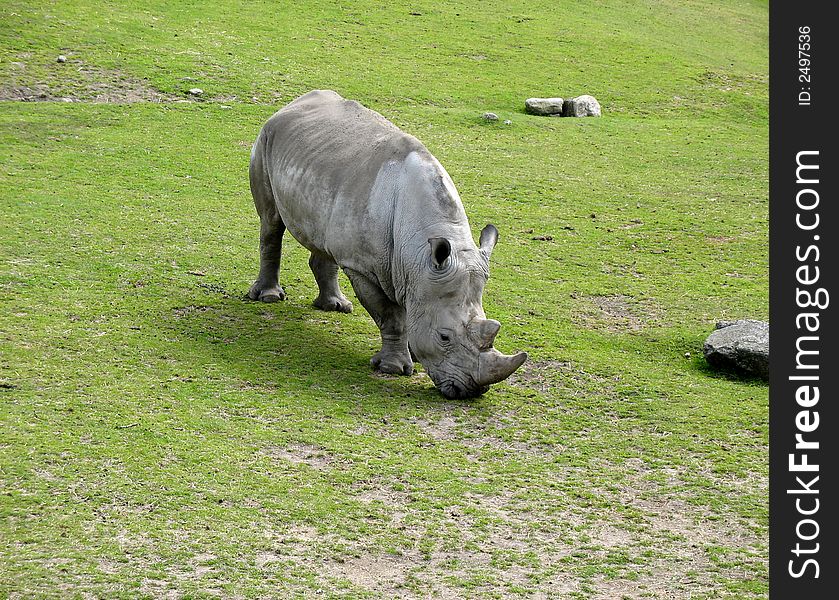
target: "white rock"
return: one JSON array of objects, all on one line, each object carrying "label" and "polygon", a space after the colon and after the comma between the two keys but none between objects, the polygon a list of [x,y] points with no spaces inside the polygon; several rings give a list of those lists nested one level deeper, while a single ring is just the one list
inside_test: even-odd
[{"label": "white rock", "polygon": [[57,62],[61,63],[65,63],[67,60],[66,56],[64,55],[59,55],[57,58]]},{"label": "white rock", "polygon": [[487,112],[482,115],[483,119],[491,121],[495,121],[499,120],[499,118],[497,114],[491,112]]},{"label": "white rock", "polygon": [[543,116],[556,115],[561,115],[563,111],[564,102],[562,98],[530,98],[525,101],[525,111],[530,114]]},{"label": "white rock", "polygon": [[204,92],[202,89],[198,88],[192,88],[189,90],[189,94],[193,96],[199,96],[203,94]]},{"label": "white rock", "polygon": [[565,100],[562,116],[567,117],[574,117],[601,116],[601,108],[599,103],[593,96],[587,95],[582,95],[571,99]]}]

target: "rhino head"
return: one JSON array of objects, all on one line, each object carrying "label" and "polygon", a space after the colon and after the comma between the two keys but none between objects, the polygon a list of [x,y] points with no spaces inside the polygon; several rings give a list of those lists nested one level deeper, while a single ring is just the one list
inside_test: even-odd
[{"label": "rhino head", "polygon": [[524,351],[508,357],[495,349],[492,345],[501,325],[498,321],[486,318],[482,305],[482,293],[489,275],[489,259],[498,237],[498,230],[492,225],[487,225],[481,232],[478,248],[471,238],[454,240],[443,237],[430,237],[419,267],[420,272],[409,294],[408,342],[413,357],[422,364],[437,388],[448,398],[471,398],[483,394],[490,385],[504,380],[525,362],[527,355]]}]

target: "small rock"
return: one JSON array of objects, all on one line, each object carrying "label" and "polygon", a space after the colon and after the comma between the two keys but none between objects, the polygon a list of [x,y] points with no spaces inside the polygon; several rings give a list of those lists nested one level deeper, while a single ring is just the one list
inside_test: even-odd
[{"label": "small rock", "polygon": [[508,119],[506,120],[504,120],[503,123],[505,125],[511,125],[512,123],[512,121]]},{"label": "small rock", "polygon": [[498,121],[499,119],[498,115],[494,113],[490,112],[487,112],[482,115],[483,119],[491,121]]},{"label": "small rock", "polygon": [[703,347],[703,353],[708,363],[713,367],[727,369],[766,379],[769,377],[769,324],[763,321],[751,320],[738,320],[717,322],[717,329],[708,336]]},{"label": "small rock", "polygon": [[57,58],[57,62],[60,63],[64,63],[68,60],[67,59],[65,55],[59,55]]},{"label": "small rock", "polygon": [[565,100],[562,112],[562,116],[567,117],[574,117],[601,116],[601,109],[600,105],[596,99],[589,95],[582,95],[577,97]]},{"label": "small rock", "polygon": [[203,94],[205,92],[200,88],[192,88],[189,90],[189,94],[193,96],[199,96]]},{"label": "small rock", "polygon": [[532,238],[533,240],[542,241],[552,241],[553,237],[550,235],[540,235]]},{"label": "small rock", "polygon": [[561,98],[530,98],[525,101],[525,111],[529,114],[544,116],[557,116],[563,114],[564,100]]}]

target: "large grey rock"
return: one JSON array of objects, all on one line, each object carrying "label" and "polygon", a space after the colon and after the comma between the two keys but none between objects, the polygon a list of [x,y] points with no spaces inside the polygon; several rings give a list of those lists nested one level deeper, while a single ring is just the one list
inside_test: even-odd
[{"label": "large grey rock", "polygon": [[709,335],[704,344],[703,349],[704,356],[709,364],[714,367],[732,370],[765,379],[769,378],[769,324],[762,321],[752,320],[720,321],[716,330]]},{"label": "large grey rock", "polygon": [[525,101],[525,111],[529,114],[544,116],[559,116],[563,114],[564,100],[561,98],[530,98]]},{"label": "large grey rock", "polygon": [[599,103],[593,96],[587,95],[582,95],[569,99],[565,100],[563,109],[562,116],[567,117],[574,117],[601,116],[601,108]]}]

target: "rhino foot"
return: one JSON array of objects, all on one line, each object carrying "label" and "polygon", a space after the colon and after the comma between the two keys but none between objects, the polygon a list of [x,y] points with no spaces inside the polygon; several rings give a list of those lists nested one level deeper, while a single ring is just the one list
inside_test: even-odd
[{"label": "rhino foot", "polygon": [[248,293],[248,297],[252,300],[270,303],[285,300],[286,294],[281,286],[277,285],[269,287],[263,287],[257,280],[251,287]]},{"label": "rhino foot", "polygon": [[380,372],[388,374],[409,375],[413,374],[413,363],[409,355],[403,355],[392,353],[387,353],[380,351],[372,357],[370,362],[373,368]]},{"label": "rhino foot", "polygon": [[313,304],[316,308],[326,311],[333,311],[345,313],[351,313],[353,308],[352,304],[345,296],[330,296],[324,297],[319,295],[314,301]]}]

